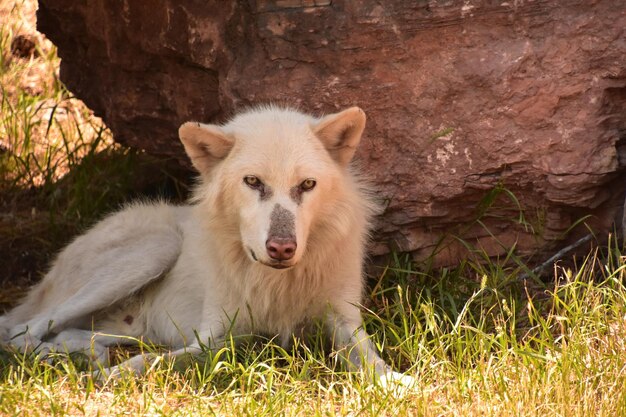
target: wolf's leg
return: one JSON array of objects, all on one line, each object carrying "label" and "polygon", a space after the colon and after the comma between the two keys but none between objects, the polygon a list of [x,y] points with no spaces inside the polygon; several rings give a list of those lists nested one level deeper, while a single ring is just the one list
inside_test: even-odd
[{"label": "wolf's leg", "polygon": [[344,315],[332,312],[327,319],[327,325],[333,337],[333,342],[335,347],[350,369],[355,370],[362,370],[368,372],[373,372],[380,380],[381,385],[388,388],[392,383],[407,387],[413,385],[415,381],[413,377],[396,372],[381,359],[363,326],[358,307],[352,306],[346,309],[344,304]]},{"label": "wolf's leg", "polygon": [[[127,297],[159,278],[171,268],[179,256],[181,248],[180,236],[170,232],[164,233],[149,233],[131,240],[125,244],[110,249],[102,253],[92,254],[93,259],[85,259],[84,262],[90,262],[84,273],[90,276],[89,280],[74,294],[56,306],[38,314],[26,322],[13,327],[10,332],[10,344],[23,349],[36,346],[48,333],[59,332],[70,322],[84,318],[97,311],[105,308]],[[73,271],[64,271],[69,274]]]},{"label": "wolf's leg", "polygon": [[[137,376],[144,374],[150,367],[154,365],[156,360],[162,360],[171,361],[182,355],[197,356],[208,350],[200,346],[199,342],[195,342],[187,346],[164,354],[145,353],[137,355],[125,361],[118,365],[98,371],[94,372],[94,379],[101,382],[104,382],[109,379],[118,379],[124,372],[133,374]],[[215,353],[224,343],[224,339],[220,339],[213,342],[209,350]]]},{"label": "wolf's leg", "polygon": [[137,355],[115,366],[94,373],[94,378],[102,382],[109,378],[118,379],[123,372],[127,372],[136,375],[144,374],[154,361],[158,359],[172,360],[181,355],[188,354],[195,357],[203,352],[203,350],[197,342],[192,344],[177,350],[160,355],[152,353],[145,353]]},{"label": "wolf's leg", "polygon": [[[136,375],[140,375],[145,373],[147,369],[155,363],[155,360],[172,360],[182,355],[197,356],[207,351],[216,352],[223,347],[225,343],[224,328],[220,322],[216,321],[213,326],[214,330],[202,331],[197,335],[197,340],[186,346],[164,354],[160,354],[146,353],[135,356],[115,366],[94,373],[94,378],[99,381],[103,382],[110,378],[114,379],[119,378],[123,372],[128,372]],[[201,346],[200,341],[204,344]]]},{"label": "wolf's leg", "polygon": [[327,319],[327,326],[335,348],[350,370],[364,370],[373,371],[377,375],[383,375],[392,370],[379,356],[367,332],[363,329],[361,320],[348,319],[335,313],[330,313]]},{"label": "wolf's leg", "polygon": [[107,335],[89,330],[77,329],[65,329],[51,340],[52,350],[58,352],[73,353],[77,352],[85,354],[92,363],[104,366],[108,366],[108,347],[114,345],[120,344],[125,345],[132,345],[137,343],[136,339],[125,336],[121,336]]}]

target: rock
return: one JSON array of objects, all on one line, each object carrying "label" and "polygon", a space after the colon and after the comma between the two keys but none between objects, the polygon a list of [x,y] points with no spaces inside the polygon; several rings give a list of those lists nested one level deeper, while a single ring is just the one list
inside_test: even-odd
[{"label": "rock", "polygon": [[106,122],[121,143],[186,160],[176,136],[177,127],[186,120],[221,121],[238,108],[268,101],[291,104],[316,113],[330,112],[359,104],[368,114],[367,134],[357,155],[387,206],[379,221],[372,252],[381,255],[392,249],[411,252],[419,259],[431,257],[438,264],[452,263],[468,253],[459,238],[496,257],[515,245],[520,255],[542,255],[587,233],[584,222],[601,234],[612,231],[616,220],[621,224],[624,201],[626,153],[626,8],[621,0],[511,1],[471,0],[464,1],[336,0],[164,1],[95,0],[87,2],[40,0],[39,27],[59,48],[62,80]]}]

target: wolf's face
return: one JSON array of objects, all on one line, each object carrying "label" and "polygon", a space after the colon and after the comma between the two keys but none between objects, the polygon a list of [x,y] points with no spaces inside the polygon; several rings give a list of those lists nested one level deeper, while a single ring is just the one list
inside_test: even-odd
[{"label": "wolf's face", "polygon": [[343,171],[351,159],[360,140],[365,124],[365,115],[361,109],[354,107],[339,113],[316,119],[294,111],[274,108],[256,110],[240,115],[225,126],[207,125],[191,122],[183,124],[179,131],[181,140],[194,165],[210,182],[218,185],[215,196],[219,210],[226,211],[238,231],[242,247],[249,260],[277,269],[289,268],[297,264],[305,253],[311,230],[329,208]]}]

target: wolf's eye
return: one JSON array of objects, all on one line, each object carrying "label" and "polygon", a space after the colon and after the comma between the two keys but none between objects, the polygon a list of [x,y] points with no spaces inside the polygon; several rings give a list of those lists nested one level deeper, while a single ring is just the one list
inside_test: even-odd
[{"label": "wolf's eye", "polygon": [[255,176],[245,176],[244,178],[244,182],[249,186],[252,188],[258,188],[262,186],[262,182]]},{"label": "wolf's eye", "polygon": [[316,185],[316,181],[313,179],[309,179],[311,178],[304,180],[300,185],[301,190],[305,191],[309,191],[313,189]]}]

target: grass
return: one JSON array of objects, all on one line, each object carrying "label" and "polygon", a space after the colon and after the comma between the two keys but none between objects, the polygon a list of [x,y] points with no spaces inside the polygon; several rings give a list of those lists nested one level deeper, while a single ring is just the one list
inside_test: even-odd
[{"label": "grass", "polygon": [[[530,271],[512,248],[501,259],[492,259],[470,243],[461,241],[473,256],[455,268],[430,268],[427,264],[414,262],[407,256],[396,255],[387,268],[373,269],[364,309],[366,326],[388,364],[417,378],[416,386],[405,392],[388,392],[358,373],[346,373],[318,333],[308,341],[295,340],[293,349],[284,350],[271,340],[259,339],[225,347],[218,354],[171,363],[157,363],[149,373],[139,378],[126,377],[118,382],[95,387],[80,356],[58,356],[55,360],[42,362],[35,356],[0,351],[0,415],[227,415],[394,416],[398,415],[529,416],[626,416],[626,251],[611,237],[606,245],[591,250],[587,257],[556,265],[551,274],[540,279],[520,279]],[[185,195],[184,186],[162,167],[166,164],[115,144],[105,126],[59,82],[56,49],[34,30],[34,0],[0,1],[0,92],[0,252],[2,256],[0,303],[11,304],[38,275],[56,249],[97,218],[137,194]],[[494,203],[498,197],[513,211],[523,213],[518,200],[501,186],[486,196],[479,208],[479,219],[494,214]],[[10,50],[15,39],[22,34],[34,41],[34,52],[21,57]],[[538,230],[521,215],[511,221]],[[145,183],[147,176],[158,180]]]},{"label": "grass", "polygon": [[512,415],[613,416],[626,414],[626,288],[623,283],[626,267],[622,250],[613,243],[611,249],[595,250],[572,270],[556,267],[554,281],[542,288],[534,284],[506,280],[520,268],[469,263],[452,270],[420,271],[414,263],[399,258],[397,265],[382,270],[367,297],[366,325],[388,362],[417,378],[416,387],[397,396],[357,374],[345,373],[318,335],[305,345],[297,340],[294,347],[286,351],[265,339],[223,349],[218,354],[182,364],[159,363],[145,377],[126,377],[117,383],[95,388],[79,363],[61,359],[53,364],[6,355],[0,379],[0,415],[117,415],[250,415],[261,416],[288,415],[435,415]]}]

